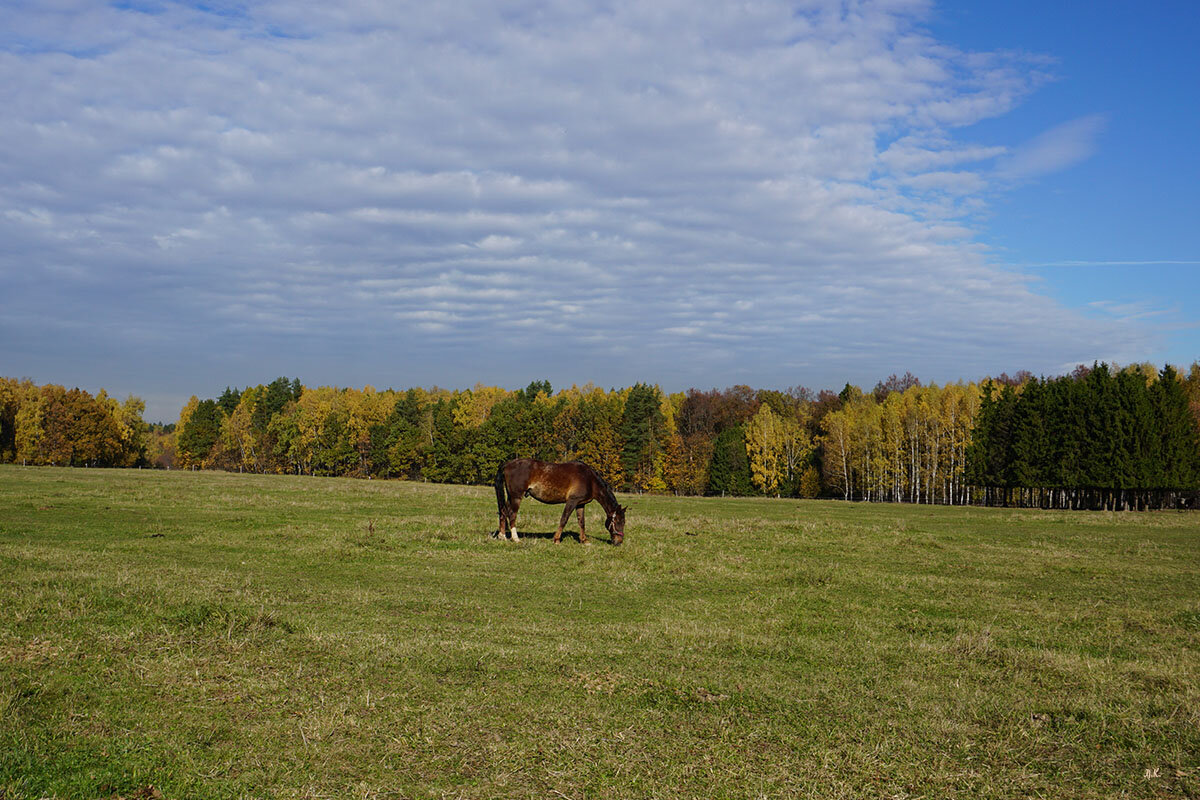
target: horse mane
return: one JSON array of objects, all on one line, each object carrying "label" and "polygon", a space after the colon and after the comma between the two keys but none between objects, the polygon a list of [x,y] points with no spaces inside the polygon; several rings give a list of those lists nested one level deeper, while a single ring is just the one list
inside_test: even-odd
[{"label": "horse mane", "polygon": [[620,505],[615,495],[614,491],[598,470],[584,462],[576,462],[587,468],[595,478],[603,490],[604,496],[604,500],[609,503],[615,508],[620,508]]}]

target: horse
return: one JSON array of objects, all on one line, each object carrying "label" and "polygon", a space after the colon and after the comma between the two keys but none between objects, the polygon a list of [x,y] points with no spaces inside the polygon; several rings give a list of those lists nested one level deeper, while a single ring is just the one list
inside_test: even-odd
[{"label": "horse", "polygon": [[497,471],[495,483],[499,520],[499,529],[496,535],[503,539],[509,530],[513,541],[520,540],[515,523],[522,499],[527,495],[545,504],[566,504],[553,539],[555,543],[560,543],[564,527],[572,511],[577,511],[580,529],[580,543],[588,543],[584,526],[584,505],[593,500],[597,501],[607,514],[605,526],[610,533],[612,545],[620,545],[624,538],[625,508],[619,504],[611,488],[593,468],[582,462],[549,463],[530,458],[518,458],[501,464]]}]

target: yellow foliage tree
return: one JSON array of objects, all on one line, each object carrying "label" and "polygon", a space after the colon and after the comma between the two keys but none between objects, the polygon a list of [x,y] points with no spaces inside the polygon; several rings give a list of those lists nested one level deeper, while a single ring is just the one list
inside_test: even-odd
[{"label": "yellow foliage tree", "polygon": [[262,468],[258,446],[258,438],[254,429],[253,416],[256,394],[255,390],[249,388],[244,391],[238,404],[230,415],[223,420],[221,432],[221,445],[226,466],[236,467],[239,471],[260,472]]},{"label": "yellow foliage tree", "polygon": [[802,498],[809,499],[819,497],[821,490],[820,476],[815,466],[810,465],[805,469],[801,475],[797,495]]},{"label": "yellow foliage tree", "polygon": [[358,472],[364,476],[370,473],[371,440],[371,429],[385,422],[396,402],[396,395],[393,391],[377,392],[373,387],[368,385],[361,391],[350,389],[345,391],[343,399],[347,413],[346,427],[348,436],[358,455]]},{"label": "yellow foliage tree", "polygon": [[15,456],[15,427],[16,416],[19,410],[22,395],[20,382],[15,379],[0,377],[0,461],[9,461]]},{"label": "yellow foliage tree", "polygon": [[667,488],[677,494],[692,495],[702,495],[707,487],[708,472],[713,450],[712,441],[703,435],[694,435],[686,439],[675,431],[668,439],[662,471],[662,476]]},{"label": "yellow foliage tree", "polygon": [[24,463],[42,463],[40,456],[45,433],[44,422],[46,398],[31,382],[23,382],[20,389],[22,397],[15,419],[15,460]]},{"label": "yellow foliage tree", "polygon": [[847,500],[851,499],[854,485],[853,480],[853,446],[852,425],[848,411],[844,409],[828,412],[821,421],[822,434],[819,439],[823,455],[822,463],[826,485],[842,493],[843,499]]},{"label": "yellow foliage tree", "polygon": [[195,411],[199,405],[200,400],[196,395],[192,395],[189,400],[182,408],[180,414],[176,427],[177,432],[183,430]]},{"label": "yellow foliage tree", "polygon": [[750,464],[752,481],[757,488],[766,493],[778,493],[782,486],[792,487],[798,477],[798,471],[812,453],[812,444],[803,419],[791,416],[779,416],[765,402],[745,426],[746,449]]},{"label": "yellow foliage tree", "polygon": [[145,453],[147,438],[146,426],[142,418],[145,408],[145,402],[132,395],[128,396],[124,402],[119,402],[102,388],[96,397],[96,401],[103,407],[116,424],[119,454],[114,461],[114,466],[125,467],[134,466]]},{"label": "yellow foliage tree", "polygon": [[[200,400],[196,395],[192,395],[189,400],[182,408],[180,414],[176,427],[176,437],[181,432],[185,430],[187,424],[199,406]],[[201,464],[194,463],[187,452],[181,449],[176,452],[176,461],[178,466],[183,469],[187,469]]]},{"label": "yellow foliage tree", "polygon": [[477,383],[474,388],[458,395],[453,414],[454,423],[462,428],[471,429],[480,427],[489,417],[492,409],[495,404],[511,395],[509,391],[499,387],[491,387]]}]

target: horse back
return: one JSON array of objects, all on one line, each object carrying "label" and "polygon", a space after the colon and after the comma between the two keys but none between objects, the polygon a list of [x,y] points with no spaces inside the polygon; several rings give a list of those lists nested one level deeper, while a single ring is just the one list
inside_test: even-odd
[{"label": "horse back", "polygon": [[591,469],[581,462],[549,463],[530,458],[518,458],[507,463],[504,469],[506,481],[510,494],[529,494],[539,501],[547,503],[562,503],[572,498],[586,502],[594,497],[592,474]]}]

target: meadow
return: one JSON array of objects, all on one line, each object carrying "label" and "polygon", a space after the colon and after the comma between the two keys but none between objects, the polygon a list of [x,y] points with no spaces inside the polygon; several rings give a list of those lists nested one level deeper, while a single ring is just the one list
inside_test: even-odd
[{"label": "meadow", "polygon": [[5,467],[0,469],[0,798],[829,798],[1200,797],[1200,514],[1065,512],[760,499],[631,497],[625,545],[612,548],[595,505],[587,507],[591,544],[549,541],[561,508],[523,504],[520,543],[488,538],[497,521],[490,487],[230,474]]}]

